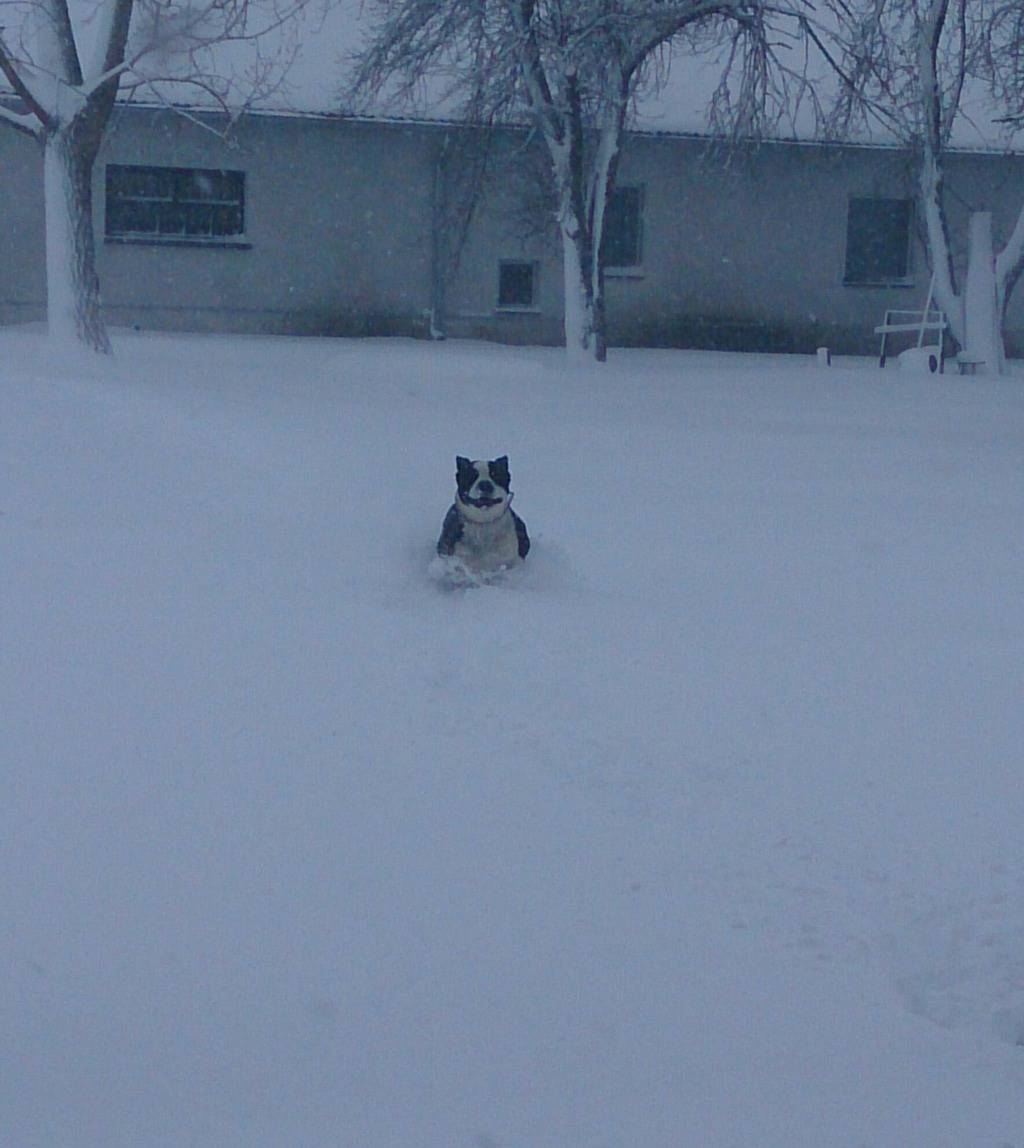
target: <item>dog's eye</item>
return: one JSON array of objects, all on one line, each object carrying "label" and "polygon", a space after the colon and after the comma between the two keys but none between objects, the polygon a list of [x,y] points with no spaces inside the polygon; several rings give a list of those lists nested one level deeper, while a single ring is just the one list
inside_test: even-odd
[{"label": "dog's eye", "polygon": [[491,477],[497,485],[507,490],[510,482],[510,476],[507,456],[502,456],[501,458],[494,460],[489,463],[488,469]]},{"label": "dog's eye", "polygon": [[457,457],[457,471],[456,473],[458,489],[464,493],[468,492],[480,476],[475,465],[469,459],[462,457]]}]

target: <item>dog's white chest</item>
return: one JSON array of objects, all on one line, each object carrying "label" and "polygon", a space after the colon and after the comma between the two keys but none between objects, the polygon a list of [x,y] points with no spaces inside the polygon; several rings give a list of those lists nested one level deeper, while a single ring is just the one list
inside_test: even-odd
[{"label": "dog's white chest", "polygon": [[455,547],[455,556],[462,560],[469,568],[481,571],[495,571],[519,562],[518,539],[512,514],[507,512],[494,522],[476,522],[463,518],[461,537]]}]

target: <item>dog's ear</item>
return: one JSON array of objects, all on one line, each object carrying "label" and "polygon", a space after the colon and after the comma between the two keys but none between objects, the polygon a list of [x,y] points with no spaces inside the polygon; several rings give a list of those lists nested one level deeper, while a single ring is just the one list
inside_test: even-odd
[{"label": "dog's ear", "polygon": [[478,477],[476,469],[471,460],[462,456],[456,456],[456,479],[459,490],[467,490],[471,487]]},{"label": "dog's ear", "polygon": [[500,486],[507,490],[510,483],[510,476],[508,456],[503,456],[488,463],[492,479]]}]

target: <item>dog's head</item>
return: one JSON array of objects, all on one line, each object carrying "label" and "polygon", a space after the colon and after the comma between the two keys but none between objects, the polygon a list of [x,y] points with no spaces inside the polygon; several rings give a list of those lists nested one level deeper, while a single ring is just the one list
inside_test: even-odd
[{"label": "dog's head", "polygon": [[510,487],[510,476],[507,455],[492,461],[473,460],[459,456],[456,460],[457,499],[462,512],[470,521],[483,522],[494,521],[504,513],[511,499]]}]

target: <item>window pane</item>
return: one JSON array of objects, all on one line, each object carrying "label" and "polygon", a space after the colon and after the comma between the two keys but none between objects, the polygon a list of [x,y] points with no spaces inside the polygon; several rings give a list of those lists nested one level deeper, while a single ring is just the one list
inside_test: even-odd
[{"label": "window pane", "polygon": [[202,170],[195,171],[184,171],[180,173],[178,184],[178,198],[191,202],[218,199],[218,183],[216,179],[219,173]]},{"label": "window pane", "polygon": [[228,236],[239,235],[243,233],[243,217],[241,204],[233,204],[231,205],[217,205],[210,208],[211,222],[211,234],[215,236]]},{"label": "window pane", "polygon": [[528,262],[502,262],[499,271],[499,306],[514,307],[512,306],[525,307],[532,306],[534,301],[534,265]]},{"label": "window pane", "polygon": [[110,200],[107,207],[106,226],[107,234],[112,235],[134,233],[154,233],[157,229],[159,206],[158,202],[151,202],[128,200]]},{"label": "window pane", "polygon": [[107,180],[108,194],[120,198],[149,199],[171,199],[173,195],[173,181],[169,170],[133,167],[107,166]]},{"label": "window pane", "polygon": [[909,272],[911,201],[907,199],[861,199],[850,199],[848,213],[845,281],[851,283],[882,283],[905,280]]},{"label": "window pane", "polygon": [[211,209],[208,205],[197,203],[187,203],[183,205],[185,233],[190,236],[209,236],[213,234],[211,226]]},{"label": "window pane", "polygon": [[603,243],[604,263],[606,267],[630,267],[640,265],[642,257],[642,187],[621,187],[614,190],[609,198],[605,220]]},{"label": "window pane", "polygon": [[241,197],[241,172],[202,169],[179,172],[178,196],[182,199],[200,202],[220,202],[239,201]]},{"label": "window pane", "polygon": [[172,204],[162,205],[159,216],[159,234],[164,235],[185,235],[185,208],[179,204]]}]

